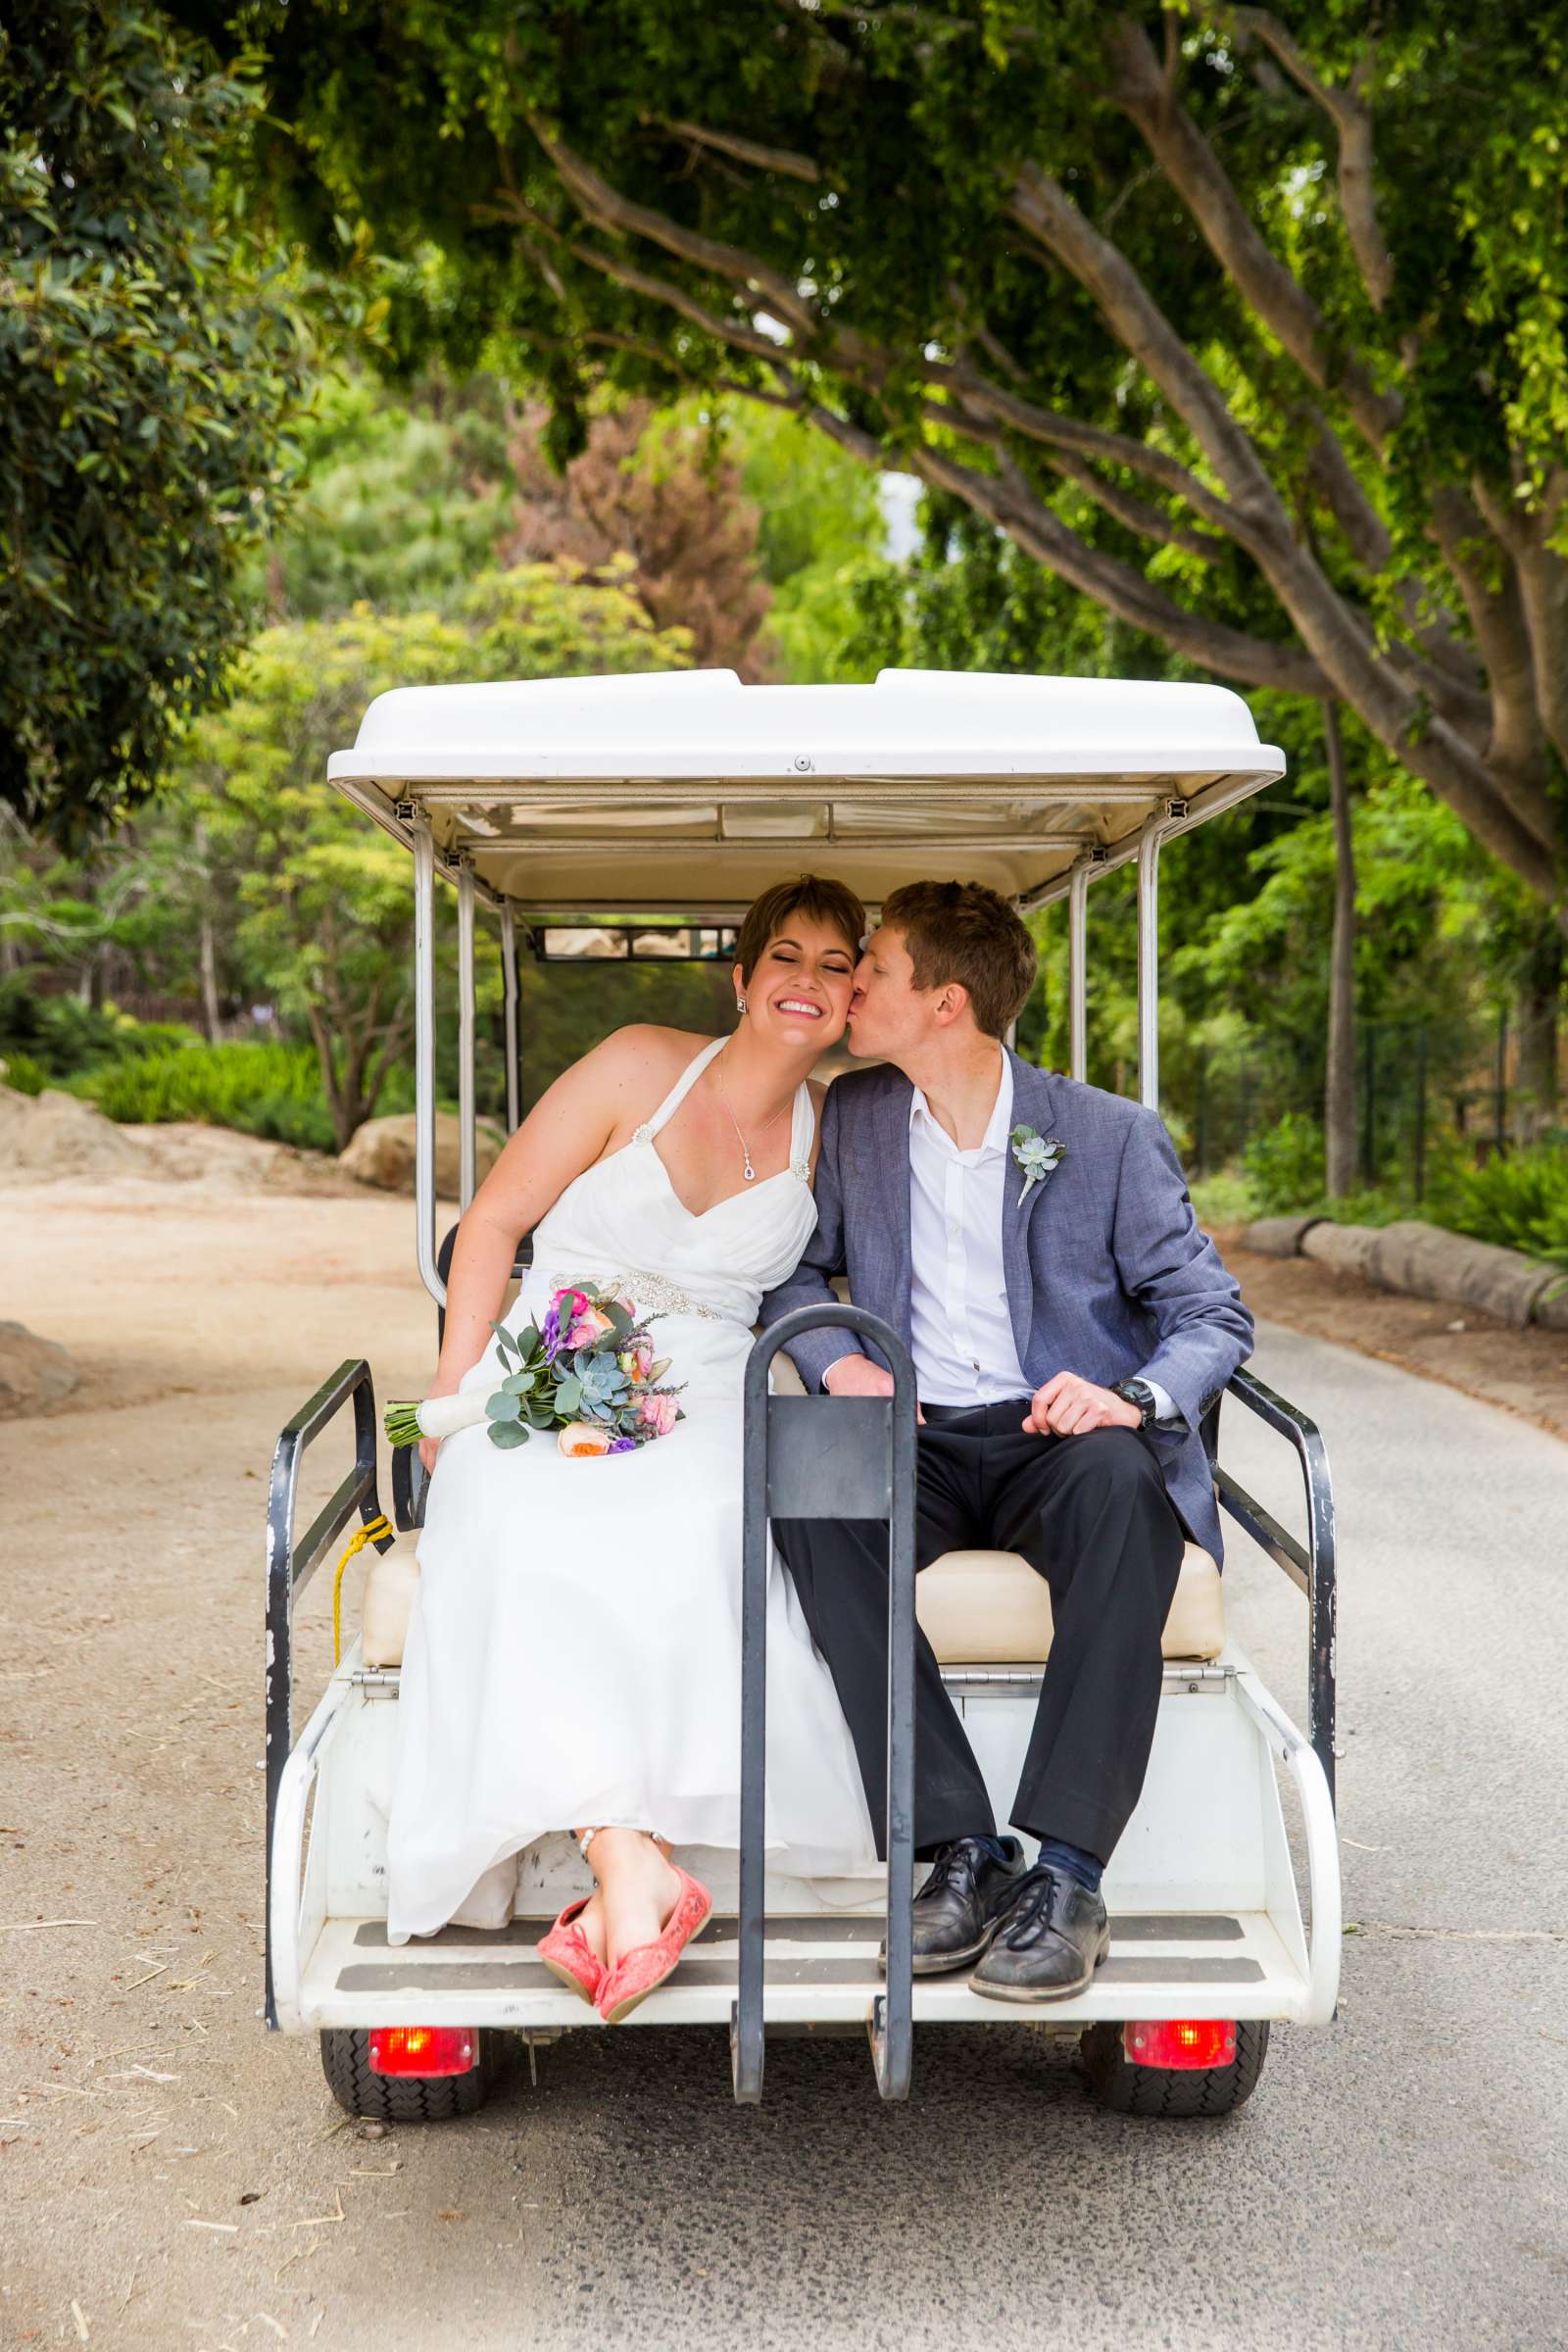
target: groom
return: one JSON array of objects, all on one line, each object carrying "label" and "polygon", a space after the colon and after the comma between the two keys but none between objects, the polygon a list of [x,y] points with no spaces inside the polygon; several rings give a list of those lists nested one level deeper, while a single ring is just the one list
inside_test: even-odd
[{"label": "groom", "polygon": [[[1034,984],[1036,949],[1015,910],[986,886],[928,881],[893,893],[857,967],[850,1050],[883,1065],[838,1079],[825,1100],[815,1187],[819,1224],[795,1274],[763,1301],[764,1325],[805,1304],[832,1303],[831,1279],[847,1274],[853,1299],[892,1323],[911,1349],[919,1396],[916,1566],[963,1545],[1018,1550],[1050,1584],[1055,1633],[1010,1821],[1041,1842],[1030,1868],[1016,1837],[999,1837],[983,1779],[925,1636],[917,1635],[915,1842],[934,1865],[914,1904],[914,1969],[925,1975],[971,1964],[975,1991],[1029,2002],[1080,1992],[1109,1947],[1100,1878],[1142,1790],[1161,1689],[1161,1637],[1188,1534],[1219,1557],[1219,1523],[1199,1422],[1250,1348],[1252,1322],[1210,1242],[1199,1231],[1173,1147],[1155,1111],[1027,1064],[1001,1043]],[[886,1811],[886,1531],[879,1523],[785,1520],[774,1531],[850,1724],[879,1840]],[[893,1376],[847,1332],[824,1327],[792,1344],[803,1380],[836,1395],[889,1395]]]}]

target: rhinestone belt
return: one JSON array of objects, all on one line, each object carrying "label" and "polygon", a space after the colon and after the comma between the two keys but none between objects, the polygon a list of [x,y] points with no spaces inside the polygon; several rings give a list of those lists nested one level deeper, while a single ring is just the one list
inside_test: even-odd
[{"label": "rhinestone belt", "polygon": [[[741,1317],[728,1315],[696,1300],[665,1277],[644,1272],[623,1272],[591,1278],[598,1288],[629,1297],[642,1313],[674,1314],[740,1323]],[[572,1278],[552,1276],[548,1278],[552,1292],[568,1287]]]}]

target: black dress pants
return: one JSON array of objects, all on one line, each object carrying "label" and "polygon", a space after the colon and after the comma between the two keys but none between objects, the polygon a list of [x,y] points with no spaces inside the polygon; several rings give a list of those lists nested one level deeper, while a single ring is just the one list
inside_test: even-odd
[{"label": "black dress pants", "polygon": [[[1113,1428],[1059,1439],[1022,1430],[1028,1398],[971,1408],[927,1407],[917,1446],[916,1569],[958,1547],[993,1547],[1021,1553],[1049,1583],[1055,1631],[1010,1820],[1032,1836],[1062,1838],[1107,1861],[1141,1793],[1161,1689],[1161,1633],[1178,1578],[1186,1535],[1148,1441],[1137,1431]],[[829,1666],[855,1743],[880,1853],[885,1839],[888,1566],[885,1523],[825,1519],[776,1521],[773,1532],[818,1648]],[[928,1641],[916,1630],[914,1841],[921,1854],[952,1838],[996,1831],[984,1781]]]}]

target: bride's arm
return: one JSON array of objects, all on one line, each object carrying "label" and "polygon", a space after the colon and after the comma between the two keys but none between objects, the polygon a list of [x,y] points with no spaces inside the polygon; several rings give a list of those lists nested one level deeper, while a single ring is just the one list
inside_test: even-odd
[{"label": "bride's arm", "polygon": [[614,1033],[556,1080],[508,1143],[460,1221],[449,1277],[445,1331],[432,1395],[452,1394],[484,1350],[493,1321],[500,1317],[519,1239],[539,1222],[570,1181],[602,1155],[619,1132],[627,1131],[653,1100],[674,1054],[671,1032],[640,1024]]}]

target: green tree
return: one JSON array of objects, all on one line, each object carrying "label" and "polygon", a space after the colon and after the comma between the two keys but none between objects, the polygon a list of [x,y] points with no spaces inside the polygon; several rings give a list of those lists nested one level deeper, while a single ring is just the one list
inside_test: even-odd
[{"label": "green tree", "polygon": [[481,374],[459,390],[433,373],[405,392],[389,389],[367,371],[328,376],[316,387],[312,413],[299,431],[299,492],[283,523],[252,557],[244,573],[246,600],[271,622],[321,617],[365,602],[381,611],[445,610],[474,574],[491,567],[510,514],[509,404],[498,380]]},{"label": "green tree", "polygon": [[[1545,904],[1558,899],[1568,730],[1568,371],[1563,323],[1568,259],[1560,106],[1568,40],[1562,13],[1507,0],[1463,20],[1431,4],[1370,14],[1355,0],[1275,12],[1214,0],[995,0],[966,16],[883,0],[700,14],[671,0],[341,1],[329,12],[257,2],[279,131],[265,160],[307,222],[324,223],[349,190],[384,250],[409,257],[400,299],[459,353],[498,339],[550,392],[562,448],[575,445],[596,383],[658,393],[674,382],[779,403],[871,466],[903,467],[964,503],[1065,583],[1196,666],[1245,685],[1336,700]],[[432,242],[445,259],[439,303],[420,258]]]},{"label": "green tree", "polygon": [[291,290],[222,196],[221,171],[243,144],[263,100],[245,71],[205,71],[156,14],[95,0],[18,0],[0,24],[0,795],[27,819],[67,836],[99,828],[153,788],[187,712],[214,701],[245,625],[234,588],[236,557],[287,493],[289,424],[302,397],[308,339]]},{"label": "green tree", "polygon": [[192,845],[199,829],[206,853],[183,863],[184,890],[163,899],[166,916],[177,904],[194,937],[215,886],[231,896],[231,916],[217,926],[224,996],[260,987],[289,1027],[309,1032],[316,1048],[338,1150],[372,1111],[412,1040],[408,854],[324,783],[327,755],[351,740],[368,704],[382,687],[679,667],[690,658],[682,632],[659,632],[623,586],[585,583],[550,564],[483,575],[466,590],[455,618],[430,613],[377,614],[365,606],[334,619],[289,624],[261,633],[245,659],[232,702],[197,724],[145,847],[148,857],[166,856],[170,835]]}]

